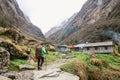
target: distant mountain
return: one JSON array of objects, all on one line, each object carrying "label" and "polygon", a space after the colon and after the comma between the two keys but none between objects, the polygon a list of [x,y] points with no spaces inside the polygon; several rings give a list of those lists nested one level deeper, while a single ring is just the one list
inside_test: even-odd
[{"label": "distant mountain", "polygon": [[25,15],[24,14],[20,9],[16,1],[17,0],[0,0],[0,26],[3,27],[13,27],[17,29],[15,30],[20,30],[22,32],[26,35],[33,38],[41,40],[41,39],[45,39],[44,35],[43,34],[40,29],[36,26],[32,24],[28,17]]},{"label": "distant mountain", "polygon": [[50,36],[54,33],[55,33],[62,28],[60,26],[56,27],[58,26],[54,27],[48,31],[45,35],[45,37],[49,37]]},{"label": "distant mountain", "polygon": [[52,35],[47,38],[48,39],[52,41],[52,42],[64,44],[75,44],[85,42],[94,42],[105,41],[110,40],[110,39],[102,34],[104,30],[112,30],[118,32],[120,32],[120,1],[118,0],[89,0],[83,5],[82,9],[69,21],[65,23],[68,25],[63,25],[65,28],[58,31]]},{"label": "distant mountain", "polygon": [[[77,14],[78,13],[76,13],[72,15],[69,19],[62,22],[60,26],[54,27],[49,31],[47,32],[46,37],[48,40],[52,41],[52,40],[56,43],[57,42],[61,42],[62,39],[63,41],[64,37],[65,36],[66,36],[72,33],[74,30],[72,27],[71,28],[69,27],[72,26],[71,23]],[[68,32],[68,30],[69,30],[69,31]],[[51,35],[51,33],[52,33],[52,34]]]}]

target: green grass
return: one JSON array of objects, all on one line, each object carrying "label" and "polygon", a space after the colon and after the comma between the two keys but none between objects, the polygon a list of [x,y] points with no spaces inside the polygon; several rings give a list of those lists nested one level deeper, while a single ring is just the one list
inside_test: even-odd
[{"label": "green grass", "polygon": [[55,61],[59,58],[60,54],[56,55],[55,56],[54,52],[50,52],[49,50],[48,54],[45,55],[45,64],[50,63]]},{"label": "green grass", "polygon": [[[96,59],[97,57],[97,59],[106,61],[111,65],[120,65],[119,62],[120,64],[120,57],[116,56],[112,56],[111,54],[96,54],[94,55]],[[81,53],[73,52],[69,55],[74,57],[85,62],[87,61],[87,57],[91,56],[89,55],[91,54],[87,54]]]},{"label": "green grass", "polygon": [[86,54],[78,52],[72,52],[68,54],[70,55],[68,56],[71,56],[80,60],[86,61],[87,57],[91,55],[90,54]]},{"label": "green grass", "polygon": [[70,63],[63,65],[60,67],[62,70],[70,73],[73,73],[72,65],[71,61]]},{"label": "green grass", "polygon": [[120,57],[109,55],[111,54],[98,54],[94,56],[97,57],[95,58],[106,61],[108,64],[109,62],[109,65],[119,69],[120,71],[120,66],[119,68],[120,64]]},{"label": "green grass", "polygon": [[17,59],[12,60],[10,62],[9,71],[19,71],[18,68],[19,65],[24,64],[30,64],[26,61],[28,60]]}]

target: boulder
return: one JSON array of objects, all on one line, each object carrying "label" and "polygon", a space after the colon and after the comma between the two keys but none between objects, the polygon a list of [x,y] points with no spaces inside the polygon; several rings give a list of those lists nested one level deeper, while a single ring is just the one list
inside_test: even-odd
[{"label": "boulder", "polygon": [[8,71],[9,63],[10,59],[10,55],[9,52],[1,48],[0,49],[0,73],[3,73]]},{"label": "boulder", "polygon": [[0,75],[0,80],[12,80],[8,78]]},{"label": "boulder", "polygon": [[19,70],[34,70],[36,68],[34,66],[28,65],[19,65]]},{"label": "boulder", "polygon": [[3,41],[1,42],[0,43],[1,48],[2,47],[10,53],[10,57],[11,59],[15,59],[18,58],[16,59],[20,58],[27,59],[28,55],[24,53],[23,52],[19,47],[19,46],[16,45],[10,41]]}]

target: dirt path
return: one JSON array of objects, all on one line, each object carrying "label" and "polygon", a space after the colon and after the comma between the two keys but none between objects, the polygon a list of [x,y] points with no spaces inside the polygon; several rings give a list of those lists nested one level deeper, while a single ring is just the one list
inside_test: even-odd
[{"label": "dirt path", "polygon": [[60,66],[65,64],[73,60],[74,59],[60,59],[58,60],[53,63],[46,65],[44,65],[42,70],[38,71],[37,69],[35,70],[24,71],[17,73],[19,72],[10,72],[4,75],[7,76],[9,73],[11,77],[15,77],[13,76],[14,74],[16,79],[12,79],[15,80],[79,80],[79,77],[78,77],[74,75],[60,70],[59,66],[60,68]]},{"label": "dirt path", "polygon": [[63,59],[59,60],[49,65],[47,65],[42,69],[44,70],[37,71],[37,70],[33,72],[34,74],[33,78],[35,78],[32,80],[79,80],[79,78],[78,77],[74,75],[60,70],[59,66],[60,68],[60,66],[65,64],[73,60],[74,59]]}]

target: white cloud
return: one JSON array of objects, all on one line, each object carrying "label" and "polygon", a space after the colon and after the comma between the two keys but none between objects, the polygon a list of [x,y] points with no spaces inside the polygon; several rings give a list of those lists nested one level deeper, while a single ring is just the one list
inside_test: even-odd
[{"label": "white cloud", "polygon": [[85,3],[86,0],[17,0],[20,6],[20,7],[24,13],[28,16],[29,16],[29,17],[33,24],[37,25],[42,31],[44,33],[48,31],[51,27],[53,27],[61,22],[67,18],[68,18],[74,14],[74,13],[79,11],[84,3]]}]

